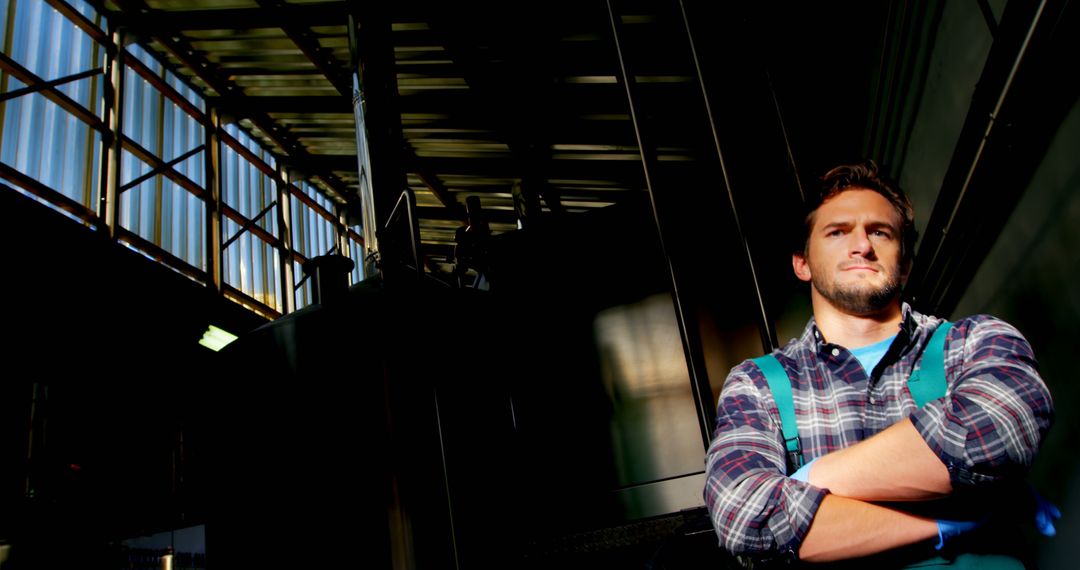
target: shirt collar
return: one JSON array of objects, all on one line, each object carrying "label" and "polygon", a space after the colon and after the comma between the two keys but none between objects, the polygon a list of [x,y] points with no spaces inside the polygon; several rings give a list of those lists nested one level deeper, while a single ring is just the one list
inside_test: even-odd
[{"label": "shirt collar", "polygon": [[[913,310],[907,302],[901,302],[902,318],[899,328],[898,335],[905,343],[908,339],[915,338],[918,329],[927,319],[926,317]],[[816,350],[821,350],[827,343],[824,342],[823,336],[817,326],[815,318],[812,316],[806,326],[800,339],[801,343],[811,346]]]}]

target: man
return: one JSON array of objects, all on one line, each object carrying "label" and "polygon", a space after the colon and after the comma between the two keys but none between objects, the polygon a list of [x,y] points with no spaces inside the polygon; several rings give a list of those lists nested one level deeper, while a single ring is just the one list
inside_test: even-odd
[{"label": "man", "polygon": [[787,454],[777,402],[758,363],[746,360],[730,372],[720,397],[716,432],[707,454],[706,501],[722,548],[753,558],[829,562],[877,555],[873,562],[901,565],[942,555],[951,559],[973,537],[1002,526],[993,511],[1006,512],[1004,503],[1032,497],[1025,487],[1008,485],[1022,479],[1053,419],[1051,396],[1037,372],[1032,350],[1018,330],[986,314],[958,320],[944,336],[945,394],[917,407],[907,384],[942,319],[920,314],[900,301],[900,291],[911,265],[915,235],[912,207],[905,195],[869,162],[837,167],[826,174],[805,220],[805,244],[791,259],[796,277],[811,284],[813,316],[799,339],[772,353],[789,379],[804,466],[788,476]]}]

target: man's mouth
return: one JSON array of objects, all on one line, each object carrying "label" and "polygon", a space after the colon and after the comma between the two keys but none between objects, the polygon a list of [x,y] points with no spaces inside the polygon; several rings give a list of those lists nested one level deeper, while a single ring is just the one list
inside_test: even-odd
[{"label": "man's mouth", "polygon": [[860,271],[879,272],[879,268],[873,265],[859,264],[849,264],[851,265],[841,266],[841,271]]}]

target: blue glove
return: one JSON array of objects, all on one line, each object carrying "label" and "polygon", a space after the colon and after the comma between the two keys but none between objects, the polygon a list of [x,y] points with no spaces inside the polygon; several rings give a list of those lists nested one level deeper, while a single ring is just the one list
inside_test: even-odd
[{"label": "blue glove", "polygon": [[937,525],[939,541],[935,546],[935,549],[940,550],[944,547],[946,542],[951,539],[974,530],[982,525],[982,521],[962,521],[936,520]]},{"label": "blue glove", "polygon": [[1033,487],[1029,487],[1035,502],[1035,516],[1034,523],[1036,528],[1043,536],[1050,537],[1054,536],[1056,532],[1054,521],[1061,518],[1061,513],[1060,509],[1042,496]]},{"label": "blue glove", "polygon": [[808,483],[808,479],[811,466],[816,460],[816,459],[809,461],[811,462],[806,463],[790,476],[791,479],[800,481]]},{"label": "blue glove", "polygon": [[[1034,518],[1033,522],[1036,529],[1044,536],[1050,537],[1056,535],[1055,521],[1061,517],[1061,511],[1053,504],[1038,493],[1032,486],[1027,485],[1034,505]],[[935,546],[938,550],[942,549],[948,540],[976,529],[986,524],[995,525],[993,512],[988,523],[986,518],[976,521],[959,521],[937,520],[939,543]],[[999,521],[1005,524],[1014,524],[1013,515],[1006,513],[997,513],[1006,517],[1006,519]]]}]

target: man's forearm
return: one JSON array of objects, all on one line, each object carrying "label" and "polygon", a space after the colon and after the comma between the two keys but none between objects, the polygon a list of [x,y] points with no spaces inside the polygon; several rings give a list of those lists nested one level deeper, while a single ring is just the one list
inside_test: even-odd
[{"label": "man's forearm", "polygon": [[818,458],[810,468],[809,483],[828,490],[835,495],[867,501],[916,501],[937,499],[950,494],[952,489],[948,470],[938,457],[929,447],[908,419],[903,419],[880,433],[855,445]]},{"label": "man's forearm", "polygon": [[799,548],[799,559],[812,562],[827,562],[865,556],[931,539],[937,536],[937,526],[935,521],[858,500],[828,494],[822,502],[804,540]]}]

